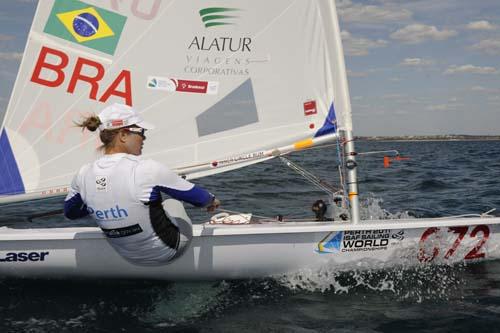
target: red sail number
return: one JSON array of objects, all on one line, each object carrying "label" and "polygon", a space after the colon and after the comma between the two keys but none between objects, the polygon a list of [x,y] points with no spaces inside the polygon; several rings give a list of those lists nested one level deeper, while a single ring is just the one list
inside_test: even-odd
[{"label": "red sail number", "polygon": [[445,259],[449,259],[454,253],[462,241],[466,234],[468,230],[468,226],[464,226],[462,227],[451,227],[450,226],[449,231],[458,234],[457,238],[450,249],[447,252],[444,257]]},{"label": "red sail number", "polygon": [[[481,251],[488,239],[490,234],[489,226],[485,225],[479,225],[473,229],[469,236],[471,238],[476,238],[480,232],[482,234],[479,237],[478,242],[474,248],[464,256],[465,260],[484,258],[485,257],[485,253]],[[421,262],[429,262],[435,259],[439,253],[439,247],[435,244],[430,255],[425,252],[425,244],[427,240],[431,235],[436,234],[436,238],[439,239],[439,228],[433,227],[427,229],[422,235],[419,243],[420,247],[418,255],[418,260]],[[444,256],[445,259],[449,259],[456,251],[467,234],[469,227],[464,226],[462,227],[450,227],[448,230],[458,235],[452,246],[447,251]]]},{"label": "red sail number", "polygon": [[[433,249],[431,255],[427,255],[425,251],[425,243],[428,238],[432,235],[438,233],[439,229],[435,227],[431,227],[433,228],[429,228],[422,234],[419,245],[420,245],[420,249],[418,255],[418,260],[421,262],[429,262],[433,260],[438,254],[439,252],[439,248],[435,245]],[[439,238],[439,236],[436,237]]]},{"label": "red sail number", "polygon": [[485,244],[489,237],[490,231],[487,225],[481,225],[474,228],[470,235],[471,238],[475,238],[477,234],[477,233],[481,232],[483,234],[476,246],[465,256],[465,259],[472,259],[483,258],[485,257],[485,253],[481,253],[480,251],[484,244]]}]

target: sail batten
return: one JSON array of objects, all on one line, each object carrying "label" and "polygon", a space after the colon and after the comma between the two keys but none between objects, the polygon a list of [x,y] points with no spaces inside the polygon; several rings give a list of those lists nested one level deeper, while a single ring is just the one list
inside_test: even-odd
[{"label": "sail batten", "polygon": [[[352,130],[350,103],[339,29],[334,1],[302,0],[245,1],[233,0],[228,7],[224,1],[208,4],[192,0],[164,0],[154,7],[149,15],[139,15],[133,6],[95,0],[48,0],[38,6],[18,76],[4,120],[2,130],[8,140],[9,151],[2,145],[3,160],[18,171],[4,176],[11,180],[0,181],[0,202],[6,201],[5,195],[23,194],[18,198],[34,198],[62,193],[80,166],[100,157],[98,136],[94,133],[83,132],[73,124],[84,115],[98,112],[107,105],[115,102],[132,105],[150,122],[155,123],[156,129],[147,134],[144,150],[144,158],[153,158],[188,177],[199,177],[235,169],[272,158],[270,151],[285,147],[295,150],[315,140],[331,140],[340,129]],[[81,24],[71,24],[83,14],[106,27],[104,31],[96,25],[83,28]],[[211,8],[221,10],[232,9],[231,14],[214,18],[201,15]],[[212,165],[218,161],[228,162],[224,167]]]}]

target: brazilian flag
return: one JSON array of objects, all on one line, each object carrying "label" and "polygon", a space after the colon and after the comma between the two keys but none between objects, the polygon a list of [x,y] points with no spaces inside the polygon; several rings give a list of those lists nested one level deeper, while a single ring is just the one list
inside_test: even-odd
[{"label": "brazilian flag", "polygon": [[69,41],[109,54],[114,55],[117,46],[127,18],[126,17],[99,7],[75,0],[55,0],[51,13],[44,29],[44,32]]}]

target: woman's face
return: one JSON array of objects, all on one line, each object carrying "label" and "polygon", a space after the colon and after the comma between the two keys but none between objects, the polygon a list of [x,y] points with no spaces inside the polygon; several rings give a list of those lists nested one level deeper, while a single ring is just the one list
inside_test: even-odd
[{"label": "woman's face", "polygon": [[124,149],[126,153],[138,156],[142,154],[142,150],[144,142],[146,138],[144,134],[145,130],[141,128],[131,128],[127,129],[123,129],[124,136],[122,136],[123,140],[122,139]]}]

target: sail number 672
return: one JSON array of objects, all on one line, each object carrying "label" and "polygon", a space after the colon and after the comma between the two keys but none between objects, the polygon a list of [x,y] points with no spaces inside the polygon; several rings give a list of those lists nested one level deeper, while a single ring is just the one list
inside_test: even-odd
[{"label": "sail number 672", "polygon": [[[485,254],[483,251],[483,247],[488,239],[491,231],[487,225],[478,225],[472,229],[472,231],[468,235],[469,227],[465,226],[447,228],[449,232],[456,234],[456,238],[452,245],[449,247],[444,255],[444,259],[450,259],[456,251],[466,236],[477,240],[477,242],[473,248],[465,255],[464,259],[466,260],[484,258]],[[439,243],[434,245],[430,253],[426,250],[425,243],[433,234],[436,239],[440,239],[439,228],[433,227],[425,230],[420,239],[419,247],[418,260],[421,262],[429,262],[435,259],[438,255],[440,251]]]}]

